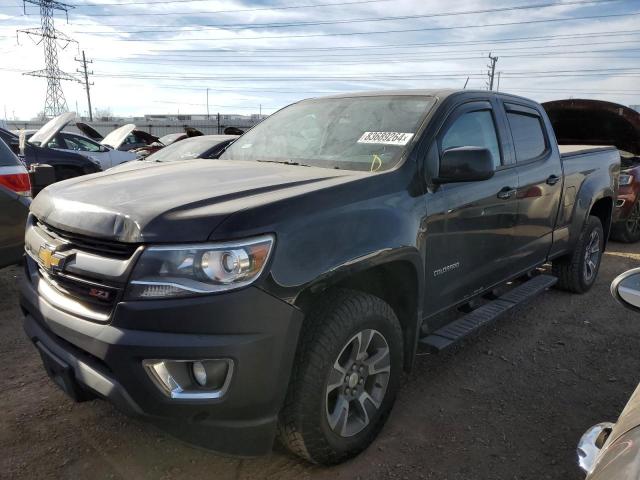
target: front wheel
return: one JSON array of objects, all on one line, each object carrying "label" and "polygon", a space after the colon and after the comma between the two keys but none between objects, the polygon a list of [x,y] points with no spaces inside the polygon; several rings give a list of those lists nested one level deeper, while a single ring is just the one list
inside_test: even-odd
[{"label": "front wheel", "polygon": [[312,462],[322,464],[335,464],[357,455],[373,441],[383,425],[394,402],[401,378],[403,355],[402,332],[397,318],[390,306],[377,297],[356,291],[338,290],[329,294],[305,321],[285,405],[280,415],[279,436],[282,443],[294,453]]},{"label": "front wheel", "polygon": [[605,241],[603,228],[600,219],[594,216],[589,216],[572,253],[567,256],[559,258],[553,261],[553,274],[558,277],[557,288],[577,293],[585,293],[592,287],[596,280],[602,257]]},{"label": "front wheel", "polygon": [[634,243],[640,241],[640,200],[637,200],[633,206],[629,215],[628,218],[616,223],[613,228],[612,237],[616,240],[627,243]]}]

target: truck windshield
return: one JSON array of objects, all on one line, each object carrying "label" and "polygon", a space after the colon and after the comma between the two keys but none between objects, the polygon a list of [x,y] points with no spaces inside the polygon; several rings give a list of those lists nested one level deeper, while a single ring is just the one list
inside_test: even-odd
[{"label": "truck windshield", "polygon": [[413,138],[423,119],[435,102],[433,98],[424,96],[396,96],[390,95],[316,99],[300,102],[283,109],[268,118],[235,141],[220,158],[220,159],[287,163],[291,164],[374,172],[390,169],[398,163],[403,151]]}]

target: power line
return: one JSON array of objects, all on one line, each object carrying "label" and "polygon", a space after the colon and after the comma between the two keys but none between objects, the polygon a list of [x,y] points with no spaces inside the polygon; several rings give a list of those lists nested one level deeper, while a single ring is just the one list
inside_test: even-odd
[{"label": "power line", "polygon": [[425,47],[449,45],[456,45],[506,43],[516,43],[535,42],[562,39],[577,39],[599,37],[626,36],[640,33],[640,30],[620,30],[616,32],[586,33],[565,34],[557,35],[515,37],[505,38],[477,39],[466,41],[442,42],[410,43],[370,45],[348,46],[315,47],[285,48],[257,48],[241,49],[224,47],[220,48],[194,49],[155,49],[150,51],[161,53],[168,52],[179,52],[234,53],[247,53],[301,51],[338,51],[343,50],[382,49],[417,47]]},{"label": "power line", "polygon": [[[228,52],[212,52],[205,55],[196,55],[188,53],[183,53],[179,51],[166,50],[162,55],[142,54],[135,54],[139,57],[159,58],[164,59],[174,56],[187,61],[190,59],[204,59],[215,58],[221,60],[232,60],[257,57],[238,56],[217,58],[218,54]],[[315,59],[322,58],[343,58],[354,57],[358,58],[367,57],[384,57],[389,56],[397,58],[398,52],[366,52],[358,51],[354,53],[317,53],[311,58]],[[585,46],[584,42],[577,43],[550,45],[542,45],[511,47],[497,47],[493,45],[494,48],[500,48],[500,51],[532,50],[569,47]],[[487,48],[474,50],[465,50],[461,49],[449,50],[433,50],[433,48],[442,48],[439,46],[430,47],[430,52],[417,52],[409,55],[425,55],[429,56],[462,53],[466,54],[487,52]],[[298,58],[309,59],[310,54],[290,54],[286,53],[281,55],[267,54],[259,54],[258,59],[277,59]],[[589,46],[595,46],[625,44],[640,45],[640,41],[636,40],[616,40],[618,41],[596,42],[589,42]],[[120,57],[112,60],[125,60],[132,57]],[[624,52],[625,50],[616,49],[615,51],[619,51]],[[584,52],[587,53],[592,51],[590,49]],[[250,52],[254,55],[259,52]],[[550,52],[553,53],[564,53],[562,52]]]},{"label": "power line", "polygon": [[[460,29],[494,27],[533,24],[561,22],[583,20],[623,17],[628,17],[640,15],[640,12],[628,12],[630,13],[610,14],[565,18],[559,18],[510,22],[487,24],[434,27],[377,31],[343,32],[319,33],[310,34],[267,36],[227,37],[193,38],[154,38],[152,42],[181,42],[204,41],[219,41],[224,40],[228,41],[249,40],[283,39],[298,38],[338,37],[349,36],[374,35],[394,33],[409,33],[431,31],[444,31]],[[149,38],[119,38],[118,40],[126,42],[148,42]],[[117,36],[117,32],[111,35],[112,36]]]},{"label": "power line", "polygon": [[[371,72],[364,76],[360,75],[344,76],[297,76],[275,77],[262,76],[258,77],[249,77],[245,75],[198,75],[184,72],[175,74],[158,74],[154,72],[126,72],[115,74],[101,71],[97,76],[110,78],[139,79],[194,81],[210,80],[252,82],[317,82],[339,81],[350,82],[354,81],[401,80],[420,79],[425,78],[444,79],[465,77],[480,78],[486,77],[483,73],[454,72],[446,73],[429,73],[415,72],[408,74],[386,74],[379,72]],[[640,77],[640,70],[636,68],[629,69],[569,70],[503,72],[502,78],[529,78],[533,76],[540,78],[573,77],[591,77],[606,76],[629,77]]]},{"label": "power line", "polygon": [[[219,10],[207,12],[210,13],[222,14],[229,13],[252,12],[259,11],[283,10],[300,9],[339,6],[358,4],[366,4],[387,2],[393,0],[355,0],[349,1],[329,3],[313,4],[295,5],[251,8],[243,9]],[[97,4],[85,3],[75,3],[74,6],[84,8],[94,7],[115,6],[144,5],[148,7],[158,4],[166,4],[177,3],[179,4],[210,1],[211,0],[158,0],[149,2],[141,1],[115,3],[101,3]]]},{"label": "power line", "polygon": [[[174,25],[148,25],[144,27],[179,28],[184,32],[189,31],[199,31],[204,28],[225,29],[249,29],[272,28],[282,28],[306,26],[332,25],[388,21],[396,21],[464,15],[494,13],[530,9],[538,9],[562,6],[617,2],[621,0],[577,0],[560,4],[556,3],[544,3],[487,9],[456,12],[447,12],[396,16],[347,19],[294,22],[252,23],[200,24],[193,28],[184,28]],[[162,33],[166,30],[141,30],[120,30],[119,33]],[[77,31],[77,33],[105,34],[112,33],[108,31]]]},{"label": "power line", "polygon": [[[483,51],[450,51],[446,52],[420,53],[409,56],[404,56],[399,59],[396,54],[368,54],[354,55],[359,58],[374,57],[370,60],[361,60],[348,58],[344,55],[328,55],[317,57],[305,57],[305,61],[287,56],[276,57],[264,56],[254,59],[219,58],[202,56],[187,56],[181,55],[174,59],[172,55],[155,56],[140,56],[125,58],[101,59],[104,63],[124,63],[144,65],[177,65],[186,64],[196,66],[231,65],[248,65],[265,67],[274,66],[271,59],[278,58],[277,66],[291,65],[296,66],[307,65],[358,65],[384,61],[388,63],[406,63],[428,61],[433,62],[445,60],[465,60],[476,59]],[[600,49],[539,52],[531,52],[527,51],[511,54],[503,54],[504,58],[550,57],[579,58],[604,58],[600,56],[573,56],[577,54],[591,54],[616,52],[621,53],[634,53],[640,51],[640,47],[626,49]],[[614,58],[633,59],[639,57],[624,55],[618,55]],[[456,55],[474,55],[475,56],[453,56]],[[615,57],[607,54],[607,59]],[[591,45],[600,45],[596,42]],[[511,49],[503,49],[507,52]]]}]

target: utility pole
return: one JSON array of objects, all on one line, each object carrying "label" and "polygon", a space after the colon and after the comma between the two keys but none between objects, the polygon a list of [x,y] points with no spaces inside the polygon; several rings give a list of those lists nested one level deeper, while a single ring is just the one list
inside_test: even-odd
[{"label": "utility pole", "polygon": [[490,65],[487,65],[488,69],[489,69],[487,74],[489,78],[488,85],[488,90],[492,91],[493,90],[495,74],[495,69],[498,58],[497,56],[493,56],[492,57],[491,52],[488,57],[490,61]]},{"label": "utility pole", "polygon": [[262,114],[262,106],[260,103],[259,110],[259,117],[261,120]]},{"label": "utility pole", "polygon": [[217,116],[217,134],[220,134],[220,114],[218,111]]},{"label": "utility pole", "polygon": [[499,91],[500,87],[500,82],[501,72],[498,72],[497,85],[496,91],[500,92]]},{"label": "utility pole", "polygon": [[470,77],[468,76],[465,82],[463,89],[466,89],[468,82]]},{"label": "utility pole", "polygon": [[89,72],[86,65],[94,62],[91,60],[87,61],[85,56],[85,52],[83,49],[82,54],[82,58],[73,59],[81,64],[81,69],[77,69],[76,72],[83,74],[84,78],[84,84],[87,96],[89,113],[89,117],[90,121],[93,121],[93,117],[91,101],[90,92],[90,85],[93,85],[93,82],[90,83],[88,78],[89,74],[93,74],[93,71]]},{"label": "utility pole", "polygon": [[24,75],[47,78],[47,90],[45,99],[44,116],[55,116],[68,110],[67,103],[61,87],[61,80],[78,81],[74,76],[60,70],[58,63],[58,42],[64,42],[63,50],[70,43],[75,41],[63,33],[55,29],[54,25],[53,16],[55,10],[63,11],[68,15],[68,9],[73,8],[73,6],[54,0],[23,0],[23,8],[26,15],[26,4],[37,5],[40,9],[41,27],[18,30],[18,33],[24,33],[30,36],[43,37],[38,43],[42,43],[44,47],[45,69],[24,73]]},{"label": "utility pole", "polygon": [[208,121],[210,117],[209,112],[209,88],[206,89],[206,95],[207,115],[207,119]]}]

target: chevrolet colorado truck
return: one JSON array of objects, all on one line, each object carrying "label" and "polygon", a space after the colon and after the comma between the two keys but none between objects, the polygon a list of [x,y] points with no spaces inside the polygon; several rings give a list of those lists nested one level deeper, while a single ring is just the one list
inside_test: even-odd
[{"label": "chevrolet colorado truck", "polygon": [[20,291],[25,331],[37,348],[50,377],[75,400],[103,397],[130,414],[143,416],[176,436],[223,453],[248,456],[269,452],[276,437],[294,453],[316,463],[333,464],[354,456],[374,441],[392,407],[404,373],[411,368],[416,349],[444,350],[551,285],[582,294],[594,284],[610,230],[621,160],[616,148],[566,146],[559,150],[547,115],[539,104],[521,97],[492,92],[411,90],[340,95],[298,102],[275,113],[234,142],[217,160],[197,159],[181,162],[140,162],[128,171],[99,173],[61,182],[44,189],[31,204],[25,239],[26,275]]}]

